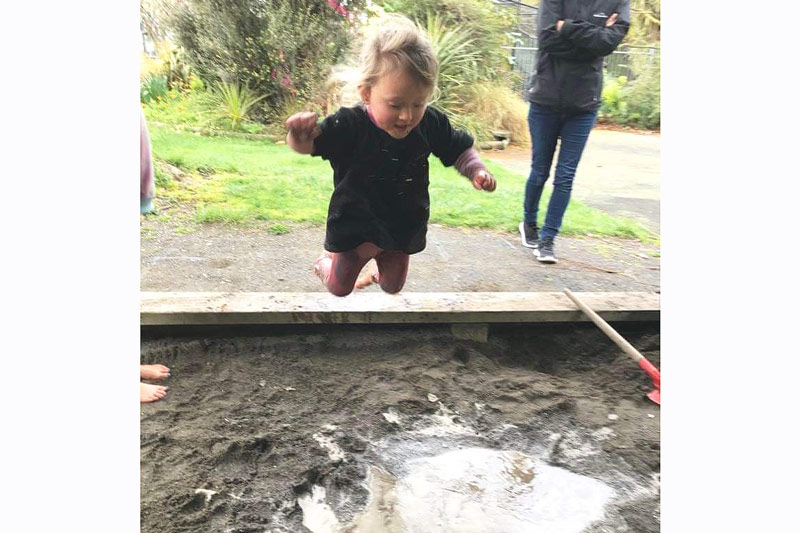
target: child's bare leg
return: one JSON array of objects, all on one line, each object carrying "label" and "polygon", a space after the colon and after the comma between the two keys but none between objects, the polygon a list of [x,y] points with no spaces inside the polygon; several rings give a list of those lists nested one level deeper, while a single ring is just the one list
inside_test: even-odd
[{"label": "child's bare leg", "polygon": [[388,293],[394,294],[399,292],[403,287],[406,280],[408,269],[410,255],[403,252],[397,251],[384,251],[376,257],[376,261],[378,272],[376,278],[382,290]]},{"label": "child's bare leg", "polygon": [[140,403],[147,403],[156,401],[162,398],[166,395],[167,387],[159,385],[153,385],[144,383],[140,383]]},{"label": "child's bare leg", "polygon": [[153,365],[140,365],[140,377],[143,379],[165,379],[170,377],[170,369],[164,365],[158,364]]},{"label": "child's bare leg", "polygon": [[322,256],[315,261],[314,271],[323,282],[330,293],[339,296],[345,296],[351,293],[359,273],[370,257],[362,257],[354,250],[345,252],[338,253],[328,252],[324,252]]}]

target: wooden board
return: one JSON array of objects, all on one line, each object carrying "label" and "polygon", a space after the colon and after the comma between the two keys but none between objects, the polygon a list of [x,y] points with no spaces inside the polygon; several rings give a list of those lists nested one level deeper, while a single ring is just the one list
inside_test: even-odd
[{"label": "wooden board", "polygon": [[[479,292],[465,293],[423,293],[405,292],[395,295],[374,292],[358,293],[342,298],[324,292],[264,293],[242,293],[142,292],[141,297],[141,326],[173,325],[268,324],[348,323],[466,323],[561,322],[588,321],[587,317],[562,293]],[[607,321],[660,321],[660,294],[645,292],[587,292],[576,294]]]}]

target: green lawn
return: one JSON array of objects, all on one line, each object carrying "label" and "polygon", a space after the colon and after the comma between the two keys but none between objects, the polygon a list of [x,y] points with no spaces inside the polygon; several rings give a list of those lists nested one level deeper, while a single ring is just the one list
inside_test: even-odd
[{"label": "green lawn", "polygon": [[[157,197],[168,201],[185,203],[194,206],[195,219],[199,222],[219,221],[230,222],[262,220],[324,224],[332,188],[332,169],[323,159],[297,154],[284,145],[277,145],[271,142],[228,137],[207,137],[153,125],[150,129],[154,158],[178,167],[192,176],[187,179],[170,181],[161,168],[158,172],[159,186]],[[468,181],[451,168],[444,168],[435,156],[430,157],[431,222],[452,226],[492,228],[516,231],[521,215],[521,207],[526,177],[510,172],[491,162],[486,164],[498,180],[498,189],[492,193],[474,190]],[[653,235],[635,221],[615,218],[572,199],[565,217],[562,233],[574,235],[602,235],[632,237],[645,241],[653,241]],[[546,206],[551,188],[548,184],[541,205]]]}]

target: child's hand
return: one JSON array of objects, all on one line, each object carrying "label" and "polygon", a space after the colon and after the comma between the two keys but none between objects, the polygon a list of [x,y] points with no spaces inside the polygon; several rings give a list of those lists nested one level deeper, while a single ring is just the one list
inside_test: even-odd
[{"label": "child's hand", "polygon": [[299,142],[306,142],[313,139],[313,134],[317,126],[317,114],[312,112],[299,112],[287,119],[286,124],[290,134]]},{"label": "child's hand", "polygon": [[475,189],[480,190],[484,190],[488,192],[491,192],[495,190],[497,185],[496,180],[492,175],[484,170],[478,170],[472,178],[472,182]]},{"label": "child's hand", "polygon": [[301,112],[293,115],[286,121],[286,125],[289,131],[286,138],[287,144],[294,150],[299,153],[306,154],[312,154],[314,147],[314,139],[321,134],[321,130],[317,123],[317,117],[316,113],[310,112]]}]

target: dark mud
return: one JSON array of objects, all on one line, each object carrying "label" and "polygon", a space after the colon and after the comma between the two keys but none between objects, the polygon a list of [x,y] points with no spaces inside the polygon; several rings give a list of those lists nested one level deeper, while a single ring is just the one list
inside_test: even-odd
[{"label": "dark mud", "polygon": [[[179,336],[163,337],[163,332],[143,331],[142,362],[167,364],[172,370],[167,398],[141,407],[141,528],[143,532],[305,532],[299,499],[323,486],[327,504],[342,524],[350,523],[370,503],[367,474],[371,466],[402,477],[407,459],[467,447],[510,450],[542,458],[547,464],[600,480],[616,491],[602,519],[586,527],[586,532],[620,531],[659,532],[660,409],[643,397],[652,385],[640,369],[599,331],[589,324],[567,325],[492,325],[487,343],[454,339],[449,326],[332,326],[181,332]],[[660,345],[658,325],[617,325],[620,332],[658,367]],[[348,528],[341,531],[374,532],[368,528]],[[447,427],[434,427],[434,421],[447,421]]]}]

